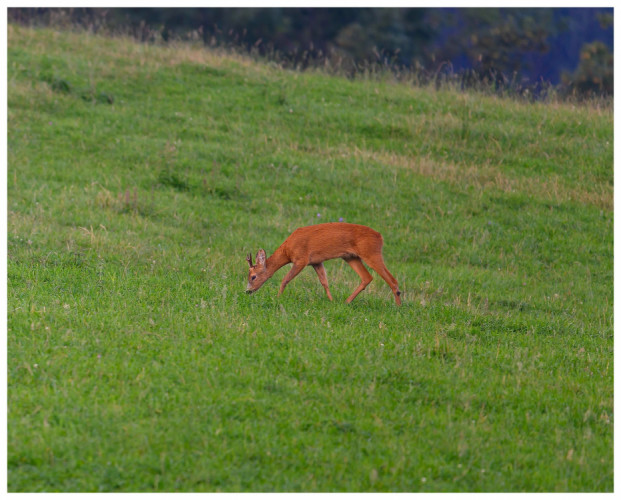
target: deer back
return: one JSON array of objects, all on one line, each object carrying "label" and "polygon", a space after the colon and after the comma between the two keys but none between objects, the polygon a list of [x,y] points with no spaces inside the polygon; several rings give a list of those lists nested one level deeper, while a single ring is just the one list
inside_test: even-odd
[{"label": "deer back", "polygon": [[324,223],[300,228],[294,231],[283,244],[285,251],[292,262],[305,262],[309,264],[317,264],[327,260],[338,258],[344,258],[363,257],[381,252],[383,242],[381,234],[366,226],[347,223]]}]

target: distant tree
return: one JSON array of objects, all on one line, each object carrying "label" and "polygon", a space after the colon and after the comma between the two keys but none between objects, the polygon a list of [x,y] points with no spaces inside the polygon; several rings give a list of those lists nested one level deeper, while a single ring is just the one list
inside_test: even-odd
[{"label": "distant tree", "polygon": [[552,21],[553,9],[501,8],[469,8],[460,10],[454,19],[455,26],[453,34],[449,36],[445,46],[440,51],[440,58],[451,60],[462,54],[466,56],[471,66],[483,74],[498,72],[508,75],[519,74],[524,68],[524,54],[535,52],[543,53],[549,49],[547,39],[555,25]]},{"label": "distant tree", "polygon": [[563,76],[563,83],[581,95],[587,96],[596,95],[614,95],[614,58],[613,54],[603,42],[596,41],[584,45],[580,53],[580,62],[575,72],[571,75],[566,73]]},{"label": "distant tree", "polygon": [[597,15],[598,20],[600,25],[602,29],[606,30],[610,27],[614,26],[614,17],[612,13],[610,13],[605,12]]},{"label": "distant tree", "polygon": [[342,27],[333,41],[336,46],[345,51],[355,59],[360,60],[385,56],[389,61],[405,64],[411,63],[413,59],[426,59],[430,43],[434,35],[434,28],[425,20],[428,9],[416,8],[373,8],[371,9],[361,9],[353,22]]}]

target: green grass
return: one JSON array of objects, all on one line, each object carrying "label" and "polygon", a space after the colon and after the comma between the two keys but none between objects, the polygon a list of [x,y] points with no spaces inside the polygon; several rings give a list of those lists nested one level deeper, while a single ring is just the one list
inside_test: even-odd
[{"label": "green grass", "polygon": [[[316,72],[298,73],[189,45],[160,47],[84,34],[8,26],[8,491],[613,491],[613,115],[611,106],[527,103],[447,89],[436,90],[395,83],[388,77],[353,81]],[[342,260],[325,264],[335,302],[329,302],[313,271],[306,270],[277,298],[285,267],[255,295],[245,295],[246,254],[264,247],[270,255],[295,227],[340,219],[371,226],[384,234],[384,259],[403,290],[403,307],[396,307],[390,288],[378,277],[350,306],[343,303],[359,280]]]}]

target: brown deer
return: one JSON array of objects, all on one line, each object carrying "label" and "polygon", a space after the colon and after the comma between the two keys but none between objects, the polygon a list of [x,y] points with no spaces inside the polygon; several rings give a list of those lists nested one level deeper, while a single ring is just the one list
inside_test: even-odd
[{"label": "brown deer", "polygon": [[296,229],[268,259],[263,248],[256,253],[256,265],[252,264],[252,255],[248,253],[247,260],[250,267],[248,277],[247,293],[255,292],[279,269],[288,263],[294,263],[281,283],[278,295],[282,293],[287,284],[291,281],[307,266],[313,266],[330,300],[332,299],[323,262],[330,259],[341,258],[346,261],[361,278],[361,283],[346,300],[348,304],[363,290],[369,285],[373,278],[363,264],[363,261],[383,278],[392,289],[397,305],[401,304],[400,293],[397,281],[385,266],[382,255],[383,238],[377,231],[362,225],[338,222],[313,225]]}]

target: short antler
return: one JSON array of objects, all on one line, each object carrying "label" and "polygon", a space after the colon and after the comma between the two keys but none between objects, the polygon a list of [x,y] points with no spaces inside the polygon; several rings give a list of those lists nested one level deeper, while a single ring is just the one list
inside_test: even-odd
[{"label": "short antler", "polygon": [[253,267],[252,258],[252,257],[251,253],[249,253],[246,259],[249,264],[250,267]]}]

